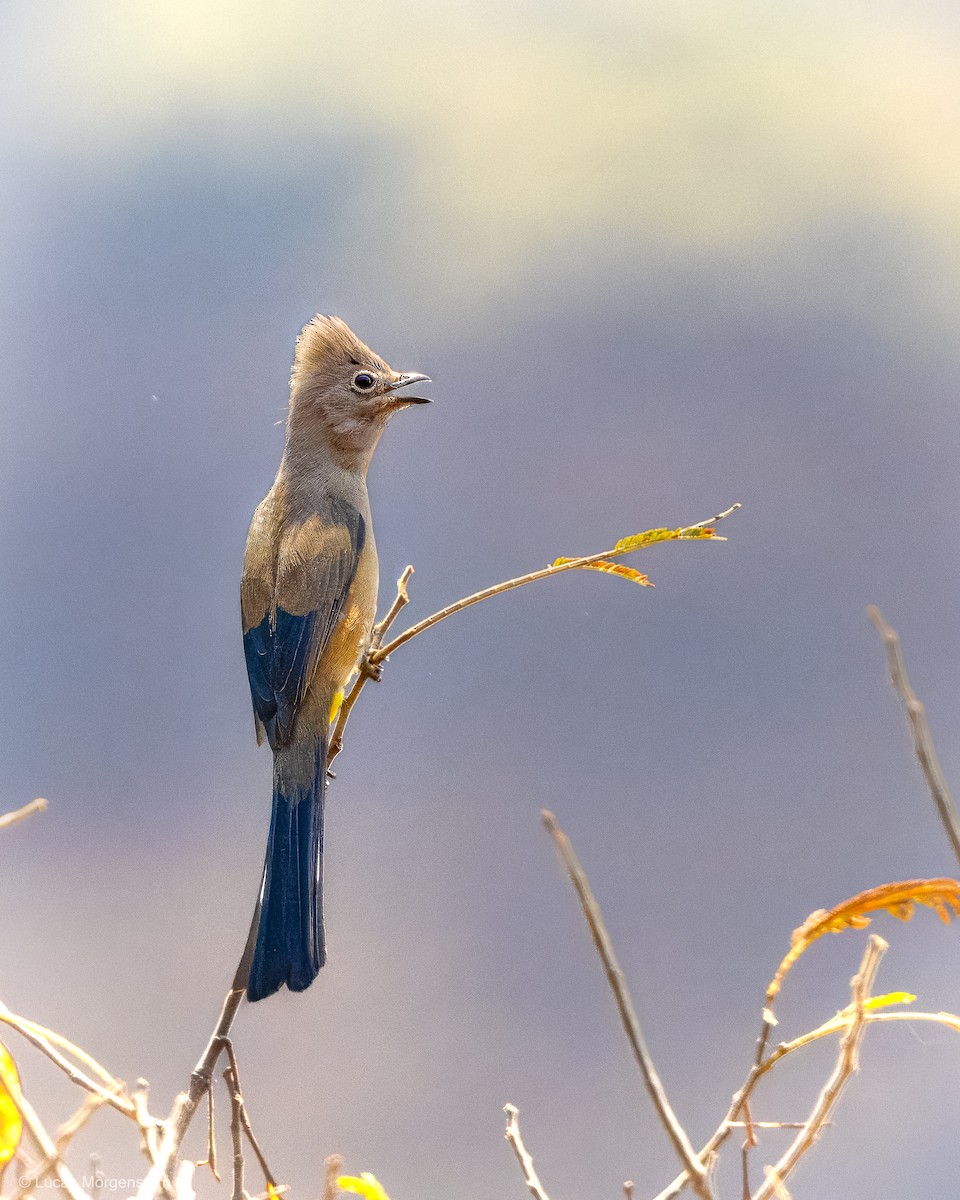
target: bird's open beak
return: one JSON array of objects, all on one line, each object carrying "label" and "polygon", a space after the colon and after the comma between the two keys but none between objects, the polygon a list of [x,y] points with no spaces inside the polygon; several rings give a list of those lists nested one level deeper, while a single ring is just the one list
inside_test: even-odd
[{"label": "bird's open beak", "polygon": [[[388,385],[386,391],[392,392],[416,383],[431,383],[430,377],[420,373],[406,373],[400,375],[396,380]],[[403,404],[424,404],[433,402],[428,398],[416,396],[405,395],[397,398],[397,402]]]}]

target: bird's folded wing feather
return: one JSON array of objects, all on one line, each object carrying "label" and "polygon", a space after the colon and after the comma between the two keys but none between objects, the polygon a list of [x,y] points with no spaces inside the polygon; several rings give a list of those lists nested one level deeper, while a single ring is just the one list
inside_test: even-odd
[{"label": "bird's folded wing feather", "polygon": [[331,500],[322,513],[284,524],[277,534],[271,511],[257,512],[249,533],[241,592],[245,656],[259,738],[265,735],[274,748],[285,745],[291,737],[301,703],[342,611],[356,572],[365,537],[365,522],[356,508],[342,500]]}]

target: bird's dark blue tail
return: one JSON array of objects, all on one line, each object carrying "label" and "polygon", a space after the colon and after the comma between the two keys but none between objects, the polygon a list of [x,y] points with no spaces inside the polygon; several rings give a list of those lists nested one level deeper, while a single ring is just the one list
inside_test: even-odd
[{"label": "bird's dark blue tail", "polygon": [[323,812],[326,768],[326,741],[321,741],[312,747],[313,775],[306,764],[302,746],[275,752],[273,805],[262,887],[260,915],[255,948],[247,987],[248,1000],[257,1001],[277,991],[284,984],[293,991],[302,991],[311,984],[325,960],[322,897]]}]

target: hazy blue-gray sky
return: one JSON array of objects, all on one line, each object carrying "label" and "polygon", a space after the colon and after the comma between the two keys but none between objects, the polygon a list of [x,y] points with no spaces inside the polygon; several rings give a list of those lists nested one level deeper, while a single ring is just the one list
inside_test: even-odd
[{"label": "hazy blue-gray sky", "polygon": [[[276,1171],[302,1196],[316,1195],[324,1154],[377,1174],[394,1200],[521,1196],[523,1187],[502,1135],[501,1105],[512,1100],[551,1196],[615,1198],[627,1176],[648,1196],[676,1167],[644,1099],[572,894],[538,821],[540,807],[555,809],[594,880],[670,1095],[696,1143],[711,1133],[748,1066],[765,982],[806,914],[884,880],[956,872],[916,767],[865,605],[877,601],[900,631],[949,776],[960,779],[956,608],[960,355],[960,21],[951,3],[556,0],[503,3],[115,0],[8,4],[0,17],[0,388],[0,648],[7,699],[0,743],[0,808],[46,794],[51,811],[3,837],[1,998],[82,1043],[124,1078],[149,1077],[159,1112],[186,1081],[235,966],[258,882],[269,811],[269,756],[254,747],[236,599],[246,525],[279,462],[292,342],[314,311],[338,312],[398,368],[429,372],[436,404],[394,422],[370,472],[385,602],[404,564],[415,563],[411,620],[472,589],[651,526],[686,524],[741,500],[724,545],[666,545],[632,560],[656,580],[655,592],[596,575],[567,576],[494,601],[438,628],[398,653],[355,715],[329,800],[326,881],[330,964],[314,988],[243,1011],[236,1032],[249,1107]],[[869,1032],[860,1076],[791,1190],[800,1197],[954,1196],[960,1045],[944,1030],[898,1026]],[[922,1008],[958,1010],[958,935],[925,912],[909,924],[874,922],[892,944],[879,985],[918,992]],[[781,998],[782,1036],[797,1034],[844,1006],[864,935],[849,933],[812,949]],[[760,1095],[755,1118],[795,1120],[806,1115],[834,1052],[818,1046]],[[129,1129],[104,1112],[83,1137],[113,1179],[141,1173]],[[72,1095],[16,1044],[27,1087],[53,1127],[68,1113]],[[767,1133],[755,1168],[783,1148]]]}]

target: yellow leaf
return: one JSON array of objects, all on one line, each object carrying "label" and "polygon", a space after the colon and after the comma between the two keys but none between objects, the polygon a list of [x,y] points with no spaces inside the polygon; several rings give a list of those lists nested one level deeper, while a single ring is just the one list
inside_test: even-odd
[{"label": "yellow leaf", "polygon": [[359,1195],[368,1200],[390,1200],[382,1186],[372,1174],[363,1171],[360,1177],[340,1176],[337,1180],[337,1186],[343,1191]]},{"label": "yellow leaf", "polygon": [[636,535],[629,536],[618,541],[614,549],[614,553],[619,554],[628,553],[646,546],[670,540],[691,540],[695,539],[726,540],[718,537],[714,527],[702,527],[698,526],[674,529],[652,529]]},{"label": "yellow leaf", "polygon": [[893,992],[878,996],[871,997],[866,1000],[863,1007],[867,1010],[872,1010],[887,1007],[898,1004],[910,1004],[916,1001],[916,995],[906,992]]},{"label": "yellow leaf", "polygon": [[[647,576],[632,568],[606,560],[597,560],[581,564],[583,569],[589,569],[612,574],[631,580],[642,586],[654,587],[654,585]],[[554,567],[577,561],[576,559],[562,557],[555,560]]]},{"label": "yellow leaf", "polygon": [[934,878],[888,883],[860,893],[829,910],[816,910],[792,935],[790,949],[778,968],[767,990],[767,1003],[770,1004],[781,988],[783,980],[796,961],[814,940],[827,933],[838,933],[850,928],[862,929],[871,923],[869,913],[885,911],[903,921],[911,919],[916,902],[931,908],[948,924],[952,916],[960,914],[960,881],[948,878]]},{"label": "yellow leaf", "polygon": [[14,1098],[19,1096],[20,1084],[16,1065],[6,1048],[0,1043],[0,1169],[7,1164],[15,1153],[22,1134],[22,1119]]}]

